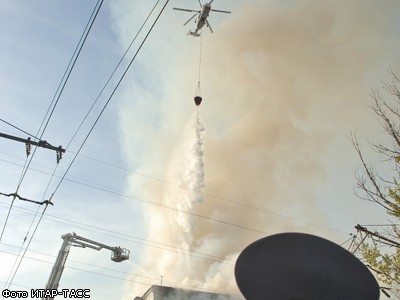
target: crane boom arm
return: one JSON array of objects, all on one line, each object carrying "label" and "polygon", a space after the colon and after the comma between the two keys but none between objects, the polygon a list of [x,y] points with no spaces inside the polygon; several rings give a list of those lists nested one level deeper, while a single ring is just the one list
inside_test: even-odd
[{"label": "crane boom arm", "polygon": [[[75,246],[85,248],[90,248],[98,251],[104,248],[112,251],[111,259],[116,262],[120,262],[129,259],[129,255],[130,251],[124,248],[118,247],[112,247],[89,239],[79,236],[74,233],[69,233],[62,235],[63,243],[56,260],[51,273],[47,284],[45,289],[57,289],[64,269],[71,246]],[[45,297],[41,300],[49,300],[54,299],[51,297]]]},{"label": "crane boom arm", "polygon": [[111,251],[114,251],[115,248],[117,248],[117,247],[113,247],[97,242],[80,236],[73,233],[73,236],[74,242],[79,241],[83,242],[78,244],[80,244],[84,247],[88,247],[98,251],[104,248],[105,249],[107,249]]},{"label": "crane boom arm", "polygon": [[[63,236],[64,241],[56,259],[56,261],[54,265],[47,284],[45,289],[57,289],[59,284],[60,279],[63,272],[66,261],[70,250],[71,244],[70,239]],[[43,298],[46,299],[48,298]]]}]

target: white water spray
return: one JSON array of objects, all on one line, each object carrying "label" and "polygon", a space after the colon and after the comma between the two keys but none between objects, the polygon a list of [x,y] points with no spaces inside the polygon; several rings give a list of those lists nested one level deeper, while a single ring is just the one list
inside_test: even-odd
[{"label": "white water spray", "polygon": [[176,211],[171,211],[170,215],[164,215],[163,222],[168,223],[169,230],[174,237],[175,241],[181,248],[190,249],[192,246],[193,234],[196,229],[196,223],[194,217],[191,213],[195,205],[201,204],[204,200],[203,193],[205,172],[204,171],[204,163],[203,159],[204,151],[205,127],[201,120],[198,110],[190,119],[172,155],[171,163],[168,169],[167,178],[175,185],[170,185],[165,187],[162,197],[164,202],[170,207],[176,208]]},{"label": "white water spray", "polygon": [[[169,157],[171,161],[167,167],[166,177],[169,184],[164,184],[160,190],[152,189],[154,196],[160,203],[162,207],[146,205],[145,210],[149,238],[159,244],[171,245],[171,251],[157,247],[147,249],[140,268],[147,271],[146,276],[162,275],[166,285],[170,285],[179,288],[225,293],[238,293],[233,274],[234,261],[238,255],[236,247],[232,250],[224,251],[225,247],[231,244],[229,235],[227,235],[217,227],[218,223],[206,222],[198,216],[209,216],[210,208],[215,206],[215,201],[208,201],[203,192],[205,185],[205,175],[204,152],[206,129],[201,119],[199,109],[189,118],[180,138],[176,142],[174,150]],[[138,291],[135,295],[141,295],[144,291],[137,285]],[[149,281],[149,285],[153,285],[155,281]]]},{"label": "white water spray", "polygon": [[203,158],[204,150],[205,128],[204,124],[202,122],[200,117],[199,110],[197,110],[196,118],[195,123],[194,129],[195,133],[195,139],[193,147],[193,158],[194,162],[193,171],[194,172],[193,177],[193,189],[195,193],[196,201],[199,202],[203,202],[204,199],[202,194],[202,190],[204,187],[204,175],[205,177],[204,168],[204,163]]}]

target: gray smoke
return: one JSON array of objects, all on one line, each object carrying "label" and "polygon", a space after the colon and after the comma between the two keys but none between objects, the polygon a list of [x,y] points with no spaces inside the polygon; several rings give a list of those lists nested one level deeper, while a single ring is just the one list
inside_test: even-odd
[{"label": "gray smoke", "polygon": [[[166,179],[166,183],[142,181],[143,197],[175,209],[142,205],[148,231],[148,239],[177,247],[180,251],[168,251],[156,248],[146,248],[140,264],[141,268],[153,276],[163,275],[165,282],[182,287],[238,294],[233,272],[235,260],[244,247],[255,240],[269,234],[287,231],[302,231],[326,236],[327,232],[309,224],[294,221],[300,219],[323,225],[327,217],[321,210],[322,201],[342,201],[331,194],[320,197],[319,192],[334,171],[348,168],[354,153],[345,135],[358,124],[367,130],[371,128],[369,115],[364,114],[370,88],[381,80],[382,75],[390,64],[398,64],[399,39],[396,24],[400,7],[399,1],[386,1],[384,5],[372,0],[338,1],[259,1],[245,2],[215,28],[215,34],[203,36],[202,106],[201,111],[207,130],[206,146],[203,150],[203,131],[193,125],[193,116],[187,117],[185,94],[192,94],[194,79],[187,67],[190,58],[194,67],[192,55],[179,53],[179,63],[164,66],[165,73],[172,69],[175,76],[163,77],[166,86],[163,94],[166,104],[162,106],[145,93],[147,98],[136,107],[131,102],[121,111],[126,153],[136,153],[140,159],[139,171]],[[161,120],[163,127],[150,127],[147,122],[140,123],[143,112]],[[136,177],[131,183],[132,190],[139,189]],[[140,295],[147,287],[137,286],[136,295]],[[172,57],[175,51],[172,46],[166,52]],[[348,203],[344,203],[338,216],[347,208]],[[190,125],[182,131],[182,124],[189,121]],[[340,192],[343,187],[339,186],[333,193]],[[348,192],[352,196],[351,187]]]}]

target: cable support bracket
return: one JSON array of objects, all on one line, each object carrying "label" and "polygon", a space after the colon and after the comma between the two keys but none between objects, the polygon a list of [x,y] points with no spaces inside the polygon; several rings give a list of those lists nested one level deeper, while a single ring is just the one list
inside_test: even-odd
[{"label": "cable support bracket", "polygon": [[388,238],[376,232],[372,232],[367,229],[367,228],[357,224],[355,227],[355,229],[359,232],[363,232],[372,239],[372,240],[375,244],[376,240],[375,241],[374,237],[377,238],[380,243],[384,243],[384,244],[398,248],[400,248],[400,243],[399,243]]},{"label": "cable support bracket", "polygon": [[66,150],[60,146],[57,147],[50,144],[46,141],[44,140],[32,141],[30,136],[26,139],[10,135],[3,133],[0,132],[0,137],[17,141],[25,143],[26,147],[26,155],[29,156],[31,152],[31,145],[48,149],[55,151],[56,151],[57,159],[57,164],[61,160],[63,152],[64,154]]},{"label": "cable support bracket", "polygon": [[51,204],[49,205],[54,205],[51,201],[51,197],[49,200],[39,201],[32,200],[22,197],[16,193],[5,194],[5,193],[0,192],[0,195],[8,197],[12,197],[17,198],[20,200],[29,202],[41,205],[46,204],[46,205]]}]

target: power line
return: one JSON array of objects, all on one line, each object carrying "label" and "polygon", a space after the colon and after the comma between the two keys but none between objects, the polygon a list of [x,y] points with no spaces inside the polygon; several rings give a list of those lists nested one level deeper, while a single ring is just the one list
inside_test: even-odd
[{"label": "power line", "polygon": [[164,10],[166,6],[169,2],[169,0],[167,0],[148,31],[143,40],[139,46],[136,52],[123,73],[117,83],[110,95],[108,99],[101,110],[98,116],[95,120],[92,126],[86,136],[84,140],[78,150],[68,167],[55,189],[53,195],[57,191],[65,177],[74,163],[78,155],[82,149],[91,134],[104,112],[114,95],[131,66],[144,44]]},{"label": "power line", "polygon": [[[93,274],[101,276],[106,277],[117,279],[124,281],[148,285],[150,285],[150,284],[138,282],[138,281],[125,278],[104,274],[105,273],[96,272],[84,269],[66,265],[65,268],[67,268]],[[36,261],[49,264],[54,264],[54,262],[47,261],[42,259],[35,258],[26,256],[27,259]],[[138,275],[125,272],[117,271],[115,272],[118,272],[123,273],[134,276],[141,277],[146,277],[144,276]],[[0,250],[0,252],[11,255],[16,256],[18,255],[6,251]],[[7,286],[6,289],[9,289],[12,284],[12,283],[5,282]],[[88,265],[98,267],[98,266],[87,264]],[[152,279],[158,279],[156,278],[149,278]]]},{"label": "power line", "polygon": [[[137,277],[141,277],[149,279],[156,280],[158,279],[158,275],[147,276],[138,274],[134,274],[132,273],[114,269],[102,266],[96,264],[96,265],[76,260],[70,259],[69,257],[68,262],[71,263],[71,262],[87,266],[94,267],[105,270],[123,274]],[[56,257],[56,255],[54,255],[38,251],[30,250],[29,251],[29,252],[50,257]],[[47,263],[52,264],[53,262],[42,260],[32,257],[26,257],[29,259],[36,260]],[[1,243],[0,244],[1,245],[2,245],[13,248],[19,248],[19,246],[9,244]],[[0,250],[0,252],[7,254],[13,255],[14,256],[18,256],[18,254],[12,253],[4,250]],[[65,266],[68,268],[74,268],[67,265]],[[233,259],[232,262],[234,262]]]},{"label": "power line", "polygon": [[[139,244],[149,247],[169,251],[169,252],[180,253],[185,252],[184,254],[197,258],[211,261],[216,262],[224,260],[233,262],[235,260],[228,259],[211,254],[206,253],[189,249],[179,247],[156,241],[151,240],[144,238],[123,233],[114,231],[97,226],[91,225],[84,223],[57,216],[47,214],[44,218],[49,221],[66,225],[72,223],[76,228],[80,228],[87,231],[93,232],[127,241],[133,242]],[[33,210],[22,208],[15,208],[24,213],[33,215]],[[193,254],[199,255],[201,256],[196,256]]]},{"label": "power line", "polygon": [[65,71],[51,103],[48,109],[40,127],[42,127],[48,114],[50,113],[42,131],[42,136],[45,131],[47,127],[61,96],[70,76],[87,38],[97,16],[103,3],[103,0],[98,0],[87,23],[85,28],[76,47],[69,63]]},{"label": "power line", "polygon": [[[149,200],[143,199],[137,196],[128,194],[106,186],[74,176],[70,176],[71,178],[65,178],[65,180],[74,183],[98,190],[116,195],[123,197],[129,198],[137,201],[164,207],[175,210],[179,212],[192,214],[192,213],[181,210],[165,205],[158,204]],[[301,223],[311,225],[316,227],[323,228],[328,230],[346,234],[348,233],[340,230],[319,224],[312,223],[289,216],[283,215],[272,211],[259,208],[235,201],[218,196],[213,195],[208,193],[203,193],[203,195],[206,195],[214,199],[227,202],[254,210],[269,214],[275,215],[279,217],[287,219]],[[193,191],[193,189],[184,186],[178,185],[168,182],[164,180],[138,173],[122,167],[119,167],[118,168],[143,176],[169,184],[180,188],[189,190]],[[49,173],[31,168],[31,170],[45,174],[51,175]],[[108,165],[117,167],[117,166],[104,162],[103,163]],[[14,163],[8,162],[8,163],[19,166],[19,165]],[[102,162],[100,160],[93,159],[94,161]],[[54,175],[54,177],[61,178],[60,176]]]},{"label": "power line", "polygon": [[[282,214],[266,209],[250,205],[246,203],[236,201],[220,196],[210,193],[205,192],[201,192],[202,195],[210,197],[214,199],[226,202],[257,211],[273,215],[293,221],[313,226],[323,228],[328,230],[348,234],[346,232],[333,228],[319,224],[317,224]],[[125,167],[120,166],[91,157],[80,154],[80,157],[86,158],[86,159],[94,161],[128,172],[163,183],[169,185],[179,188],[189,190],[195,192],[193,188],[171,182],[166,180],[142,173],[134,171]]]},{"label": "power line", "polygon": [[[152,201],[141,198],[134,195],[127,194],[119,191],[109,189],[108,187],[102,187],[94,186],[93,184],[85,183],[76,180],[70,179],[65,178],[65,173],[61,180],[65,180],[89,187],[109,193],[128,198],[144,203],[178,212],[194,216],[203,219],[227,225],[246,230],[265,234],[269,234],[271,233],[260,229],[251,228],[247,226],[240,225],[222,220],[220,220],[198,214],[188,211],[173,207],[160,203],[152,202]],[[45,209],[48,207],[46,205]]]},{"label": "power line", "polygon": [[159,3],[160,0],[157,0],[155,4],[137,32],[130,44],[117,64],[107,80],[103,87],[94,101],[86,114],[75,132],[69,142],[66,148],[68,148],[76,136],[79,131],[97,102],[114,75],[134,43],[140,33],[155,9]]},{"label": "power line", "polygon": [[[82,49],[87,37],[101,7],[103,0],[98,0],[94,9],[85,28],[77,45],[69,63],[65,71],[60,83],[52,100],[45,115],[41,124],[38,131],[37,136],[39,136],[39,140],[41,140],[51,118],[67,82]],[[34,151],[30,158],[27,164],[28,158],[26,159],[24,167],[18,184],[16,189],[15,194],[17,194],[19,190],[24,178],[35,155],[37,148],[35,147]],[[2,238],[15,200],[15,196],[10,205],[3,227],[2,231],[0,235],[0,242]],[[47,121],[40,135],[39,134],[44,123],[47,117]],[[54,107],[51,109],[52,105]],[[49,115],[50,109],[51,111]]]},{"label": "power line", "polygon": [[[125,278],[120,277],[102,273],[80,268],[71,266],[69,265],[65,265],[65,268],[79,271],[104,277],[116,279],[127,282],[136,283],[143,285],[150,286],[153,284],[146,282],[141,282],[136,280]],[[102,267],[95,265],[81,262],[74,260],[67,260],[77,263],[98,268],[115,272],[123,274],[134,277],[138,277],[152,280],[156,281],[160,278],[155,275],[151,276],[147,276],[125,272],[119,270],[115,270],[110,268]],[[182,284],[173,282],[168,282],[176,287],[187,288],[195,288],[197,287],[186,284]],[[32,257],[27,257],[27,259],[36,261],[48,264],[55,264],[49,261]],[[221,293],[221,291],[212,290],[208,289],[201,289],[202,291],[218,293]],[[17,255],[10,252],[0,250],[0,252],[11,255]],[[22,285],[12,284],[13,285],[31,289],[33,288]],[[0,282],[5,283],[4,281],[0,281]],[[43,254],[46,255],[48,254]]]},{"label": "power line", "polygon": [[[147,33],[142,42],[138,48],[135,54],[126,68],[109,97],[89,131],[74,157],[65,172],[63,176],[62,176],[51,197],[52,198],[59,188],[65,177],[69,171],[76,159],[78,155],[81,150],[94,129],[105,110],[115,93],[131,66],[144,44],[164,10],[170,0],[167,0],[150,28]],[[14,273],[11,279],[10,284],[11,284],[16,274],[30,244],[47,209],[48,205],[46,205],[42,212],[40,217],[30,238],[28,244]],[[48,121],[46,125],[47,127]]]},{"label": "power line", "polygon": [[[94,9],[93,10],[88,22],[83,33],[82,34],[69,63],[55,94],[44,117],[37,134],[41,131],[39,138],[41,140],[52,116],[72,71],[74,67],[85,42],[90,31],[101,7],[103,0],[98,0]],[[10,285],[18,269],[35,233],[42,217],[47,208],[48,204],[46,204],[41,216],[28,243],[23,255],[11,279]],[[28,163],[24,169],[17,187],[15,194],[17,194],[24,178],[27,172],[35,154],[38,147],[36,147]],[[16,197],[14,197],[10,205],[9,209],[0,237],[0,242],[4,233],[12,208]],[[32,221],[31,228],[35,218],[36,218],[36,214]],[[44,121],[46,123],[43,128]],[[22,250],[23,245],[21,245]]]},{"label": "power line", "polygon": [[36,140],[40,140],[39,138],[27,132],[12,124],[0,118],[0,122],[1,121],[17,130],[21,131],[21,132],[26,134],[31,137],[35,138]]},{"label": "power line", "polygon": [[[159,277],[155,276],[153,277],[141,275],[114,269],[102,266],[96,265],[75,260],[69,258],[67,262],[71,262],[87,266],[94,267],[105,270],[132,276],[139,277],[156,280]],[[33,260],[46,263],[49,264],[54,264],[54,262],[40,259],[38,258],[26,256],[27,259]],[[57,255],[52,255],[50,254],[37,251],[34,251],[30,250],[29,252],[35,253],[55,258],[56,256]],[[3,250],[0,250],[1,253],[10,254],[8,255],[18,256],[18,254],[17,254]],[[67,265],[64,267],[68,268],[75,269],[83,271],[88,271]],[[6,246],[15,248],[19,248],[19,246],[16,246],[8,244],[0,243]],[[101,274],[104,275],[106,274]]]},{"label": "power line", "polygon": [[[46,210],[48,206],[48,204],[47,203],[38,221],[30,238],[26,247],[12,276],[9,282],[8,287],[10,286],[14,278],[18,271],[23,259],[24,258],[27,251],[37,230],[40,223]],[[22,246],[23,246],[22,244],[21,248],[22,250]],[[10,274],[12,273],[11,271]],[[36,218],[36,215],[35,216]]]},{"label": "power line", "polygon": [[[303,220],[290,216],[285,215],[266,209],[258,207],[241,202],[236,201],[220,196],[210,193],[202,192],[202,195],[210,197],[214,199],[222,201],[243,207],[250,209],[290,220],[296,222],[313,226],[340,233],[349,234],[347,232],[340,230],[327,226]],[[114,164],[81,154],[79,156],[108,166],[141,176],[146,178],[179,188],[189,190],[195,192],[192,188],[186,186],[173,183],[164,179],[159,178],[139,172],[134,171],[125,167]],[[80,182],[77,182],[71,179],[65,179],[79,184],[84,184]],[[96,189],[102,190],[101,188],[95,187],[91,185],[87,186]],[[0,161],[4,161],[13,164],[13,163],[0,159]],[[122,195],[122,192],[117,192],[118,195]],[[69,151],[70,153],[77,154],[76,152]],[[36,171],[48,174],[48,173],[37,170]],[[76,178],[79,180],[84,180],[81,178]],[[93,184],[103,186],[96,183]]]}]

